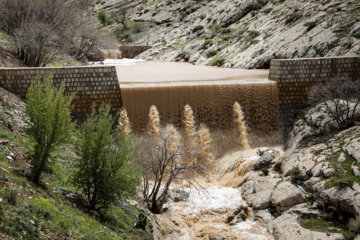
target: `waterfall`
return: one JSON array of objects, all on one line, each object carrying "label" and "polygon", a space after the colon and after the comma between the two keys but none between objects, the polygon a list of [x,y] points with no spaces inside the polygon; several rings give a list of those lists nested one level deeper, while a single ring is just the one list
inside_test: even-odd
[{"label": "waterfall", "polygon": [[237,129],[239,133],[240,139],[240,143],[243,149],[245,149],[245,150],[250,148],[249,142],[248,140],[246,127],[244,119],[244,114],[238,102],[235,102],[233,106],[233,109],[235,117],[235,122],[237,126]]},{"label": "waterfall", "polygon": [[278,89],[276,82],[269,81],[258,83],[250,83],[228,84],[223,81],[218,84],[208,85],[177,85],[173,86],[166,84],[153,86],[130,86],[120,85],[123,105],[127,109],[129,118],[132,125],[132,130],[137,133],[143,132],[146,128],[147,124],[148,110],[150,106],[155,105],[161,115],[162,124],[171,123],[177,127],[181,127],[184,114],[182,110],[186,104],[192,106],[193,114],[198,122],[205,123],[211,131],[219,129],[226,130],[234,127],[233,114],[233,108],[232,106],[235,101],[241,105],[247,123],[248,131],[260,135],[265,135],[277,130],[279,126]]}]

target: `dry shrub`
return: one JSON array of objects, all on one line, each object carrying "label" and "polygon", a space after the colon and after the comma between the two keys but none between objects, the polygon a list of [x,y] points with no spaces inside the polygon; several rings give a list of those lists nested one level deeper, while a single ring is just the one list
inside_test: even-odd
[{"label": "dry shrub", "polygon": [[310,103],[314,106],[320,103],[324,103],[326,107],[326,111],[332,119],[334,119],[338,125],[339,128],[346,128],[352,126],[357,119],[357,115],[360,110],[360,79],[353,80],[346,78],[337,77],[331,79],[326,83],[320,83],[316,85],[310,90],[309,95],[309,99]]}]

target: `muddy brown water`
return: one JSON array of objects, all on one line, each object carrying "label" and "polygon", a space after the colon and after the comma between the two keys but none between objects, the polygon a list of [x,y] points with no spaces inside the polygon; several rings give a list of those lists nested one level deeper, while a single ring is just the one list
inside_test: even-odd
[{"label": "muddy brown water", "polygon": [[162,123],[172,123],[181,128],[182,123],[184,106],[188,104],[192,107],[197,123],[205,123],[211,130],[220,129],[229,129],[234,127],[233,105],[235,101],[239,102],[244,112],[248,128],[256,134],[267,134],[279,129],[278,88],[276,82],[268,80],[268,70],[252,70],[221,68],[205,66],[196,66],[186,63],[166,63],[146,62],[133,65],[116,67],[120,85],[123,104],[127,111],[134,132],[140,133],[146,128],[150,106],[155,104],[160,114]]}]

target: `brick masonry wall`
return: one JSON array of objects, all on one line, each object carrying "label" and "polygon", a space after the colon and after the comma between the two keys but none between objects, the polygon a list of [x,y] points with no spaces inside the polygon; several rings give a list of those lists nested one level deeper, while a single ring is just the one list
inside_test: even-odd
[{"label": "brick masonry wall", "polygon": [[115,67],[109,66],[102,66],[100,67],[75,67],[53,68],[0,68],[0,86],[11,92],[16,94],[23,98],[25,97],[27,90],[31,84],[32,80],[36,77],[43,78],[49,74],[53,74],[55,86],[60,86],[61,82],[65,82],[65,93],[75,93],[74,106],[73,113],[76,118],[80,119],[90,112],[93,103],[99,104],[108,103],[111,105],[111,111],[115,112],[121,109],[122,103],[120,91],[120,87],[117,76]]},{"label": "brick masonry wall", "polygon": [[269,79],[278,82],[279,90],[281,125],[285,135],[293,125],[298,113],[306,107],[308,106],[308,92],[314,84],[320,84],[324,83],[330,79],[336,77],[341,77],[353,79],[360,78],[360,59],[356,57],[341,57],[337,58],[322,58],[300,59],[284,59],[272,60],[270,68]]}]

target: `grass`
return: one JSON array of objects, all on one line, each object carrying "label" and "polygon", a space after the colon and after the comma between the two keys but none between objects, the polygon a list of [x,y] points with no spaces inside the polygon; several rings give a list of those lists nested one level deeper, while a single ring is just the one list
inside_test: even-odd
[{"label": "grass", "polygon": [[[357,182],[356,183],[360,184],[360,178],[354,175],[353,171],[351,167],[354,165],[360,168],[360,164],[358,164],[355,158],[354,158],[345,151],[343,149],[344,140],[350,138],[360,138],[360,132],[356,130],[349,131],[343,135],[339,141],[339,147],[341,150],[332,153],[326,160],[329,164],[329,166],[336,171],[330,177],[326,179],[326,188],[337,187],[345,187],[347,186],[352,187],[353,183]],[[345,161],[339,163],[338,159],[341,154],[345,154]],[[315,155],[319,154],[321,152],[316,152]],[[322,177],[324,180],[325,178],[323,175]]]},{"label": "grass", "polygon": [[4,129],[0,127],[0,139],[6,139],[4,140],[14,141],[14,138],[10,131],[6,129]]},{"label": "grass", "polygon": [[339,233],[343,234],[345,240],[347,240],[354,239],[359,232],[359,221],[354,219],[350,219],[348,222],[337,220],[335,220],[331,219],[331,220],[324,218],[318,217],[316,218],[304,218],[300,220],[300,225],[305,228],[313,231],[324,232],[328,232]]},{"label": "grass", "polygon": [[318,218],[310,219],[301,219],[300,223],[302,227],[315,231],[324,232],[328,232],[329,230],[329,228],[333,228],[335,231],[333,232],[342,232],[347,227],[343,223],[335,221],[330,221],[323,218],[317,217]]},{"label": "grass", "polygon": [[66,59],[68,60],[62,59],[59,59],[55,60],[47,64],[46,67],[58,67],[71,66],[75,66],[84,65],[84,63],[76,60],[74,59]]},{"label": "grass", "polygon": [[340,163],[337,160],[341,153],[342,152],[338,152],[334,154],[329,158],[326,160],[329,161],[331,166],[335,169],[335,173],[327,180],[326,187],[330,188],[333,187],[343,187],[347,186],[351,187],[352,186],[354,182],[360,184],[360,178],[355,176],[353,173],[351,166],[354,164],[360,167],[360,165],[356,163],[356,160],[346,152],[342,151],[345,155],[346,159],[345,161]]},{"label": "grass", "polygon": [[11,37],[5,33],[1,31],[0,32],[0,42],[3,42],[3,46],[7,51],[11,52],[15,49],[12,48],[13,44],[13,41]]}]

